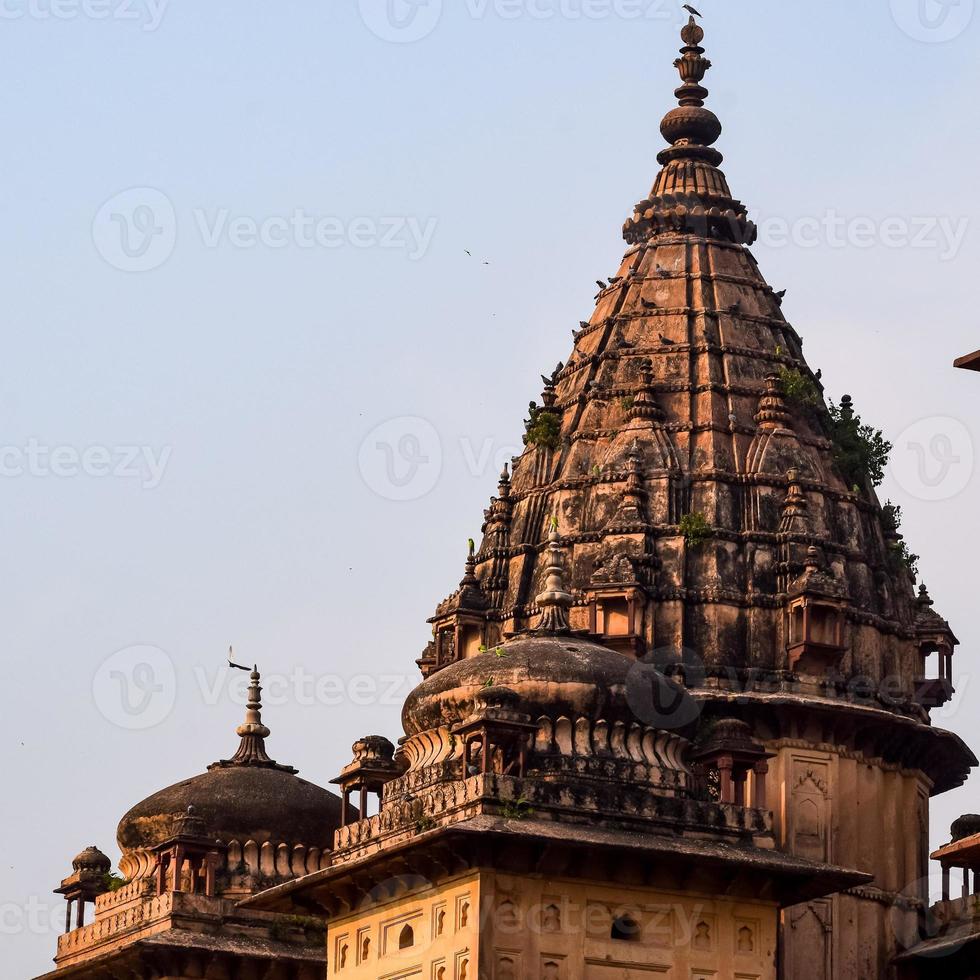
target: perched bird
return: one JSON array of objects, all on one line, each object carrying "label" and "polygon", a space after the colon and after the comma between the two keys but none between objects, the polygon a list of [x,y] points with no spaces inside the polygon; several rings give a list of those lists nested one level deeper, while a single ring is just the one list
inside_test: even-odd
[{"label": "perched bird", "polygon": [[233,668],[248,672],[254,669],[236,663],[232,660],[233,652],[233,647],[229,645],[228,656],[228,665]]},{"label": "perched bird", "polygon": [[822,369],[818,369],[815,374],[815,379],[819,382],[822,378]]},{"label": "perched bird", "polygon": [[670,277],[671,273],[666,269],[664,268],[658,263],[656,267],[657,274],[662,278]]},{"label": "perched bird", "polygon": [[658,334],[661,344],[666,345],[672,345],[676,342],[669,338],[668,338],[662,334]]},{"label": "perched bird", "polygon": [[787,289],[784,289],[774,293],[775,297],[778,299],[783,299],[787,293]]},{"label": "perched bird", "polygon": [[641,303],[645,308],[650,309],[657,308],[657,302],[650,300],[643,298],[645,299],[641,299]]},{"label": "perched bird", "polygon": [[699,11],[698,11],[690,5],[686,4],[682,6],[684,9],[694,16],[702,17]]},{"label": "perched bird", "polygon": [[587,329],[590,325],[588,321],[580,321],[580,328],[583,330]]},{"label": "perched bird", "polygon": [[728,312],[732,313],[736,313],[740,312],[741,308],[741,303],[737,301],[728,306]]},{"label": "perched bird", "polygon": [[610,285],[614,285],[622,280],[622,277],[618,276],[610,277],[608,281]]},{"label": "perched bird", "polygon": [[608,284],[602,280],[597,279],[595,283],[599,286],[600,290],[606,289]]}]

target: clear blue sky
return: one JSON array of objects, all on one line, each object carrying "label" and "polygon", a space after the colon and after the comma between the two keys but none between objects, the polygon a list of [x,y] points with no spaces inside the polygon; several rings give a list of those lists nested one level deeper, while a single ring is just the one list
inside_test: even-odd
[{"label": "clear blue sky", "polygon": [[[426,36],[394,42],[380,2],[193,2],[83,1],[5,0],[0,6],[1,238],[5,326],[0,370],[3,659],[0,939],[6,977],[43,973],[53,954],[60,904],[52,894],[77,851],[94,842],[113,855],[115,823],[130,804],[234,750],[241,711],[219,670],[227,646],[285,681],[267,712],[273,754],[322,784],[337,773],[362,733],[399,734],[398,702],[412,682],[433,606],[459,581],[467,536],[475,536],[503,454],[517,445],[527,402],[541,390],[538,375],[569,354],[572,328],[591,314],[595,278],[613,273],[623,249],[619,227],[655,177],[659,119],[672,102],[679,13],[671,2],[449,0],[417,9],[400,27]],[[978,23],[969,0],[952,9],[915,0],[701,3],[708,39],[710,104],[723,120],[727,177],[767,233],[755,252],[771,284],[789,289],[784,308],[833,395],[852,392],[861,411],[900,443],[884,494],[904,506],[906,531],[934,597],[963,640],[956,667],[964,700],[942,722],[980,744],[975,570],[980,538],[970,447],[980,448],[980,377],[951,371],[952,357],[980,346],[975,297],[980,255],[975,168]],[[116,671],[161,706],[154,727],[112,705]],[[943,841],[952,816],[980,808],[980,787],[937,801],[933,842]],[[393,478],[376,460],[377,443],[390,446]],[[156,681],[131,670],[145,660],[158,666]],[[937,481],[936,458],[958,458]],[[420,477],[398,468],[421,456]]]}]

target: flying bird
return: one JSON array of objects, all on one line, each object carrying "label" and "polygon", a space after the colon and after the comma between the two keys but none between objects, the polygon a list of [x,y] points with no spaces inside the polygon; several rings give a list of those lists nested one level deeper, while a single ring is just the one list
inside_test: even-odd
[{"label": "flying bird", "polygon": [[472,254],[470,250],[466,249],[464,249],[465,254],[469,255],[468,256],[472,257]]},{"label": "flying bird", "polygon": [[702,17],[699,11],[698,11],[690,5],[686,4],[682,7],[691,14],[698,17]]},{"label": "flying bird", "polygon": [[232,659],[233,654],[233,650],[232,646],[229,646],[228,655],[228,665],[233,668],[248,672],[252,671],[254,668],[244,666],[234,662]]}]

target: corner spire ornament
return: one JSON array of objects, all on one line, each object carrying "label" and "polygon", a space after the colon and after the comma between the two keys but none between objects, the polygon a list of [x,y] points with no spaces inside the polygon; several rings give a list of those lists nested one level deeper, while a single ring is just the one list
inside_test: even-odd
[{"label": "corner spire ornament", "polygon": [[566,634],[571,632],[568,612],[574,601],[574,597],[565,589],[561,547],[557,517],[551,517],[551,530],[548,537],[548,565],[546,569],[545,590],[536,597],[535,601],[542,612],[541,622],[534,632],[541,634]]}]

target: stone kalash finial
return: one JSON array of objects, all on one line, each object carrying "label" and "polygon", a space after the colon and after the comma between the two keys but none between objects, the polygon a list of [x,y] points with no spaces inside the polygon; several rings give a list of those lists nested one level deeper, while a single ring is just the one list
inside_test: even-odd
[{"label": "stone kalash finial", "polygon": [[643,484],[640,452],[637,440],[635,438],[627,455],[627,468],[626,483],[621,501],[614,518],[618,523],[634,523],[643,521],[647,494]]},{"label": "stone kalash finial", "polygon": [[664,232],[690,233],[723,239],[741,244],[752,244],[757,233],[742,204],[732,198],[726,179],[718,168],[723,160],[722,154],[712,147],[723,130],[716,115],[703,105],[709,91],[700,84],[711,65],[700,45],[705,32],[691,17],[680,33],[684,44],[674,64],[683,82],[675,92],[679,105],[667,113],[661,123],[661,134],[672,145],[658,154],[658,161],[663,167],[648,198],[637,205],[634,214],[624,227],[624,237],[632,245]]},{"label": "stone kalash finial", "polygon": [[790,417],[783,395],[782,384],[778,375],[770,373],[765,379],[765,390],[760,399],[758,410],[754,419],[761,429],[783,429],[789,427]]},{"label": "stone kalash finial", "polygon": [[798,469],[793,468],[787,471],[788,490],[783,502],[779,533],[786,534],[805,535],[809,533],[809,524],[807,511],[808,505],[808,500],[800,482],[800,473]]},{"label": "stone kalash finial", "polygon": [[539,634],[564,634],[570,632],[569,611],[574,602],[574,597],[565,590],[561,548],[557,518],[552,518],[547,550],[549,563],[546,569],[545,590],[536,597],[535,601],[542,612],[541,621],[535,632]]},{"label": "stone kalash finial", "polygon": [[[278,764],[266,753],[265,740],[270,734],[270,729],[263,724],[261,716],[261,696],[260,675],[257,666],[253,666],[250,675],[245,720],[236,730],[241,739],[238,749],[230,760],[220,760],[207,768],[212,769],[233,766],[251,766],[273,768],[292,773],[298,772],[294,768]],[[245,670],[249,669],[232,662],[229,655],[229,665],[236,669]]]},{"label": "stone kalash finial", "polygon": [[475,542],[471,537],[468,541],[468,551],[464,571],[464,575],[460,582],[458,590],[454,597],[453,608],[461,610],[484,610],[487,606],[487,600],[476,572],[476,559]]},{"label": "stone kalash finial", "polygon": [[665,418],[665,413],[656,401],[652,361],[645,357],[641,364],[640,373],[640,385],[634,396],[628,414],[630,421],[639,420],[649,422],[662,422]]}]

